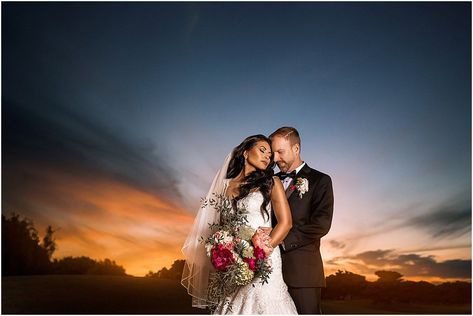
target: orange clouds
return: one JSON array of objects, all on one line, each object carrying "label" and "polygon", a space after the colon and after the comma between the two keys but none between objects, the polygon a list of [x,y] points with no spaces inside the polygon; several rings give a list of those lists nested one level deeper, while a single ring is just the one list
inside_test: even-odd
[{"label": "orange clouds", "polygon": [[[156,271],[165,266],[169,267],[175,260],[183,257],[180,250],[194,219],[194,214],[187,212],[184,207],[159,189],[141,188],[111,174],[89,171],[85,168],[66,168],[44,164],[15,161],[15,169],[4,169],[4,192],[3,211],[15,211],[33,220],[41,235],[48,224],[60,229],[55,233],[57,239],[58,249],[54,255],[57,259],[66,256],[87,256],[100,260],[108,258],[123,266],[128,274],[142,276],[151,270]],[[346,270],[366,276],[368,280],[376,280],[375,271],[382,270],[394,270],[404,274],[406,279],[440,280],[461,279],[468,279],[471,247],[467,244],[457,248],[452,244],[439,247],[428,248],[420,246],[415,248],[408,240],[409,234],[400,235],[398,231],[366,234],[366,229],[357,234],[343,234],[344,229],[351,230],[338,224],[334,219],[335,232],[331,232],[322,242],[322,255],[325,262],[326,275],[332,274],[339,270]],[[402,245],[409,245],[410,251],[402,251]],[[399,251],[383,250],[372,251],[369,249],[399,249]],[[430,254],[443,254],[434,260]]]},{"label": "orange clouds", "polygon": [[461,259],[439,260],[431,255],[422,255],[415,253],[404,253],[389,249],[379,250],[366,251],[353,255],[349,255],[334,257],[326,261],[326,270],[327,274],[332,274],[339,270],[345,270],[366,276],[368,280],[373,281],[377,279],[375,272],[381,270],[401,272],[405,279],[416,281],[422,280],[435,282],[457,280],[471,281],[471,259]]},{"label": "orange clouds", "polygon": [[[163,266],[168,266],[176,259],[182,257],[180,249],[195,215],[187,213],[177,202],[167,200],[156,193],[146,192],[120,181],[99,175],[93,175],[71,170],[66,171],[59,168],[35,168],[31,165],[23,165],[23,172],[28,175],[18,188],[22,201],[28,201],[18,212],[32,219],[41,233],[48,224],[59,229],[56,234],[58,249],[54,256],[58,258],[65,256],[87,256],[97,259],[109,258],[124,266],[128,274],[137,275],[144,275],[150,270],[156,271]],[[14,199],[10,206],[17,208]]]}]

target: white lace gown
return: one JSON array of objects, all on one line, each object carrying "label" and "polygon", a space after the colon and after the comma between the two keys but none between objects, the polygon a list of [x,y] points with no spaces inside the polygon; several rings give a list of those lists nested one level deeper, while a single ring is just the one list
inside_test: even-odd
[{"label": "white lace gown", "polygon": [[[214,314],[298,314],[295,305],[288,291],[287,285],[283,282],[281,256],[279,247],[276,247],[270,256],[272,263],[273,270],[269,278],[268,283],[262,284],[260,279],[256,279],[251,283],[238,289],[232,296],[228,298],[231,304],[231,312],[227,305],[220,304]],[[256,229],[261,226],[267,227],[271,227],[271,215],[269,206],[269,220],[261,214],[260,207],[263,201],[263,196],[260,191],[248,193],[248,196],[237,203],[243,203],[248,213],[247,218],[250,226]]]}]

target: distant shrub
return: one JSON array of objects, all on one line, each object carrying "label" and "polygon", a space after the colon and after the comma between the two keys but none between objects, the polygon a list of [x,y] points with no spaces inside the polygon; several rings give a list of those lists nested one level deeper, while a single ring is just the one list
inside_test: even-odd
[{"label": "distant shrub", "polygon": [[392,271],[377,271],[376,275],[380,278],[374,282],[366,281],[364,276],[359,275],[346,271],[338,271],[334,274],[327,276],[327,286],[322,292],[323,298],[330,299],[340,299],[363,298],[372,300],[375,303],[388,304],[398,302],[408,303],[439,304],[471,304],[471,295],[472,291],[470,282],[449,282],[435,285],[425,281],[403,281],[400,273]]},{"label": "distant shrub", "polygon": [[125,270],[122,266],[117,265],[115,262],[108,259],[101,261],[97,261],[92,259],[88,257],[83,256],[81,257],[66,257],[59,260],[55,259],[53,263],[53,273],[58,274],[79,274],[122,275],[126,275]]},{"label": "distant shrub", "polygon": [[45,235],[41,243],[38,233],[33,224],[28,218],[22,218],[15,213],[8,218],[2,214],[2,275],[6,276],[13,275],[54,274],[92,274],[115,275],[126,275],[124,267],[118,265],[113,261],[106,259],[100,262],[85,256],[77,257],[67,257],[59,259],[50,260],[57,246],[53,235],[55,231],[51,226],[47,227]]},{"label": "distant shrub", "polygon": [[185,262],[186,261],[181,259],[179,260],[175,260],[170,269],[168,269],[165,267],[155,273],[151,271],[150,270],[146,276],[146,277],[171,279],[180,280],[181,278]]}]

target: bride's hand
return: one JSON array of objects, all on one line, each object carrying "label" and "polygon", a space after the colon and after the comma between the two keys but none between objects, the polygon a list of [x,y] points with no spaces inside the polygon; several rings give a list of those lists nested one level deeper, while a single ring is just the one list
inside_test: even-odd
[{"label": "bride's hand", "polygon": [[264,227],[260,226],[259,229],[260,229],[265,233],[268,235],[270,235],[271,232],[273,228],[271,227]]},{"label": "bride's hand", "polygon": [[265,247],[264,249],[267,256],[269,257],[273,251],[275,249],[272,246],[272,239],[269,235],[266,235],[264,239]]},{"label": "bride's hand", "polygon": [[263,227],[259,227],[255,233],[252,238],[253,246],[261,248],[265,252],[266,256],[268,256],[272,253],[273,249],[271,245],[271,241],[272,241],[271,237],[264,231]]},{"label": "bride's hand", "polygon": [[267,250],[266,253],[268,257],[271,255],[274,249],[271,244],[272,240],[270,237],[267,242],[266,249]]}]

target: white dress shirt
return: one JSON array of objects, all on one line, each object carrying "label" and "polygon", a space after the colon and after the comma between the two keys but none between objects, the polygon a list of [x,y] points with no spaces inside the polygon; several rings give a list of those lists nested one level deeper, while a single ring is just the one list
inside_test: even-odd
[{"label": "white dress shirt", "polygon": [[[288,177],[284,179],[283,182],[284,189],[287,190],[288,186],[289,186],[293,179],[289,177]],[[304,161],[300,166],[295,169],[296,171],[296,176],[298,172],[304,167],[305,163]]]}]

